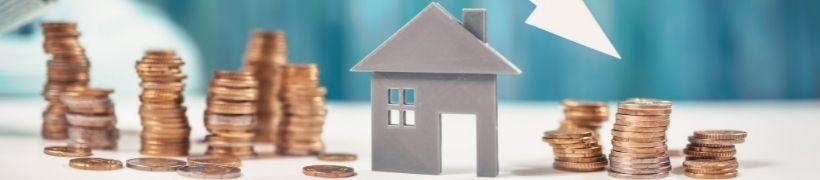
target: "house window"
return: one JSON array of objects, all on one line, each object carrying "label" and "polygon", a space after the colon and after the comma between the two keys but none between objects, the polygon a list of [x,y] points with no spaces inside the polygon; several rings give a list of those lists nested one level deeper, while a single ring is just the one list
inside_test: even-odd
[{"label": "house window", "polygon": [[400,114],[398,110],[389,110],[388,113],[388,125],[398,125],[400,121]]},{"label": "house window", "polygon": [[414,105],[415,103],[415,96],[414,89],[410,88],[408,89],[404,89],[404,97],[403,101],[405,105]]},{"label": "house window", "polygon": [[403,125],[408,126],[415,126],[415,115],[414,111],[410,110],[405,110],[403,114],[404,118],[404,122]]},{"label": "house window", "polygon": [[388,104],[399,104],[400,97],[399,93],[399,89],[394,89],[390,88],[392,89],[388,89]]},{"label": "house window", "polygon": [[388,88],[387,94],[388,98],[387,113],[387,122],[389,126],[398,127],[412,127],[416,125],[415,110],[415,98],[415,88],[405,88],[400,87],[396,88]]}]

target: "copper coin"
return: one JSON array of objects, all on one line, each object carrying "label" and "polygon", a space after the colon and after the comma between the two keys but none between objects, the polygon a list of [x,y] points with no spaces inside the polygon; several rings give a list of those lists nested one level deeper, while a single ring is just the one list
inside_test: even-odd
[{"label": "copper coin", "polygon": [[228,166],[237,167],[241,166],[241,160],[235,157],[225,156],[189,156],[187,159],[188,163],[193,165],[204,164],[212,164]]},{"label": "copper coin", "polygon": [[44,153],[48,155],[56,156],[61,157],[82,157],[91,156],[92,152],[90,148],[86,147],[79,147],[59,146],[52,146],[44,148]]},{"label": "copper coin", "polygon": [[73,168],[87,170],[114,170],[123,168],[122,162],[117,160],[112,159],[96,158],[77,158],[69,160],[69,166]]},{"label": "copper coin", "polygon": [[354,154],[340,153],[322,153],[317,156],[317,159],[325,161],[334,161],[338,162],[347,161],[355,161],[357,158],[358,157]]},{"label": "copper coin", "polygon": [[176,171],[180,167],[187,165],[185,161],[171,159],[159,158],[136,158],[134,159],[130,159],[126,161],[126,166],[130,168],[139,170],[148,171]]},{"label": "copper coin", "polygon": [[208,164],[201,164],[199,165],[189,165],[180,167],[177,171],[178,174],[182,176],[197,178],[216,179],[224,179],[237,178],[241,176],[241,170],[236,167],[218,165]]},{"label": "copper coin", "polygon": [[312,166],[307,166],[303,168],[303,174],[310,176],[328,178],[341,178],[354,176],[356,174],[353,168],[344,166],[332,165],[310,165]]},{"label": "copper coin", "polygon": [[718,140],[725,139],[729,140],[740,139],[744,139],[747,135],[748,134],[744,131],[736,130],[700,130],[694,132],[694,136],[697,138],[702,139],[714,139]]}]

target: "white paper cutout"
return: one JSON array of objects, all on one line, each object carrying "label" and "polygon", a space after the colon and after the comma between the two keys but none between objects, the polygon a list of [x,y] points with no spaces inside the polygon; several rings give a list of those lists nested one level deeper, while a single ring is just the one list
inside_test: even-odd
[{"label": "white paper cutout", "polygon": [[536,7],[532,14],[527,18],[526,23],[569,40],[617,58],[621,59],[619,54],[610,41],[583,1],[584,0],[530,0]]}]

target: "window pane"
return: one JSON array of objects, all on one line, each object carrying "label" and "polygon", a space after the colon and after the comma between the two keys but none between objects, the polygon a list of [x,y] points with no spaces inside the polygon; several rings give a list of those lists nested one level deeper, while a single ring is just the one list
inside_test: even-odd
[{"label": "window pane", "polygon": [[398,110],[389,110],[388,113],[388,125],[398,125],[400,120],[400,114]]},{"label": "window pane", "polygon": [[404,89],[404,104],[407,105],[414,105],[415,103],[415,96],[414,89]]},{"label": "window pane", "polygon": [[415,115],[414,111],[410,110],[406,110],[405,112],[404,110],[404,125],[407,126],[415,126]]},{"label": "window pane", "polygon": [[399,90],[397,89],[388,89],[388,104],[398,104],[399,102]]}]

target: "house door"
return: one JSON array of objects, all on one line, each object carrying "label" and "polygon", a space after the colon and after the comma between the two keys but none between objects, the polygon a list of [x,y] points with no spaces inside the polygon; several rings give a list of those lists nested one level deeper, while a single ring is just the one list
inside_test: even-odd
[{"label": "house door", "polygon": [[476,116],[473,114],[440,114],[441,132],[442,154],[442,174],[474,174],[477,170],[477,159]]}]

